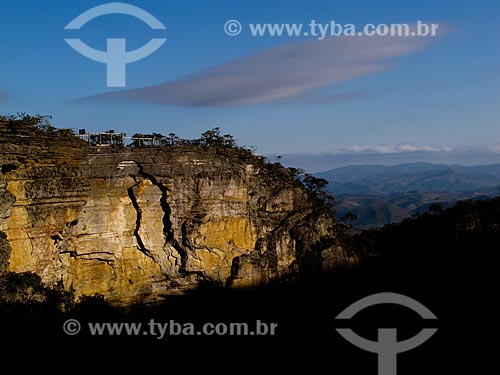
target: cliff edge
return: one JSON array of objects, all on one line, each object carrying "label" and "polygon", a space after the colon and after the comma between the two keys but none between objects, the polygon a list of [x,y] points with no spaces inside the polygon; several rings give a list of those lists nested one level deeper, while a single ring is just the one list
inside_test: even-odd
[{"label": "cliff edge", "polygon": [[341,266],[352,261],[335,239],[333,215],[318,204],[317,196],[297,179],[296,171],[272,164],[244,149],[235,147],[204,147],[200,145],[177,145],[161,147],[92,147],[70,134],[49,129],[27,131],[2,120],[0,130],[0,271],[31,272],[38,274],[45,284],[74,292],[76,296],[102,294],[111,304],[122,305],[153,301],[166,294],[180,293],[208,281],[232,287],[249,287],[264,284],[271,280],[292,277]]}]

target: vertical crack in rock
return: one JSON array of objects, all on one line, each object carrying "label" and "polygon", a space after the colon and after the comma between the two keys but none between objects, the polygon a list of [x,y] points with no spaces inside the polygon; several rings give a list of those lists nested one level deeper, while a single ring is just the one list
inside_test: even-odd
[{"label": "vertical crack in rock", "polygon": [[181,250],[183,250],[186,254],[186,259],[187,257],[187,251],[184,249],[192,250],[193,248],[187,234],[187,221],[184,221],[181,226],[181,240],[182,246]]},{"label": "vertical crack in rock", "polygon": [[188,254],[181,244],[175,239],[173,227],[170,217],[171,217],[171,208],[167,201],[168,193],[168,188],[153,175],[144,171],[144,167],[139,163],[137,163],[139,169],[139,173],[142,177],[151,181],[153,185],[159,188],[161,192],[160,204],[164,214],[162,219],[163,225],[163,232],[165,240],[164,246],[170,245],[178,252],[181,261],[179,268],[179,272],[186,272],[186,266],[188,258]]},{"label": "vertical crack in rock", "polygon": [[180,257],[181,257],[181,263],[179,267],[179,272],[184,273],[188,272],[187,271],[187,265],[188,255],[186,250],[181,247],[177,241],[174,241],[172,244],[173,248],[178,252]]},{"label": "vertical crack in rock", "polygon": [[150,258],[154,259],[149,249],[146,248],[142,239],[139,232],[141,226],[142,216],[142,209],[138,203],[137,199],[134,193],[134,188],[138,186],[141,182],[140,181],[127,189],[128,195],[136,212],[136,225],[134,231],[134,235],[137,241],[140,251]]},{"label": "vertical crack in rock", "polygon": [[163,232],[165,236],[165,242],[168,243],[173,241],[174,235],[171,220],[170,222],[171,209],[167,201],[168,189],[152,175],[148,173],[144,172],[143,168],[140,164],[139,167],[140,175],[145,178],[151,181],[153,185],[159,188],[161,192],[160,204],[162,209],[164,213],[162,220],[163,224]]},{"label": "vertical crack in rock", "polygon": [[225,286],[227,287],[231,287],[233,283],[238,277],[238,276],[240,269],[240,256],[237,256],[232,259],[229,277],[226,279]]}]

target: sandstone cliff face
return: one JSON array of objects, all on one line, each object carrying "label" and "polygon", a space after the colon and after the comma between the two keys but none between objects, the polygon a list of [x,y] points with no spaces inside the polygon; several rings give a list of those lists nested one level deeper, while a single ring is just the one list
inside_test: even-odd
[{"label": "sandstone cliff face", "polygon": [[99,293],[112,303],[124,305],[157,299],[163,294],[179,293],[186,289],[195,288],[199,282],[209,280],[232,287],[244,287],[258,285],[273,279],[315,271],[321,268],[334,268],[350,260],[333,238],[334,222],[330,217],[316,212],[306,190],[283,168],[271,168],[260,159],[243,150],[203,149],[199,147],[127,148],[121,150],[71,145],[66,146],[41,144],[19,145],[0,143],[0,271],[36,272],[46,284],[74,291],[78,295]]}]

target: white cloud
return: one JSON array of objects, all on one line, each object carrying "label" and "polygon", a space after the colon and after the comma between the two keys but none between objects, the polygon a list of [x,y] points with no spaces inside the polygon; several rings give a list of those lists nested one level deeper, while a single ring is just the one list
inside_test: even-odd
[{"label": "white cloud", "polygon": [[500,154],[500,145],[492,145],[490,146],[485,146],[485,150],[491,153],[498,154]]},{"label": "white cloud", "polygon": [[354,153],[377,154],[391,154],[402,153],[425,152],[450,152],[453,150],[447,146],[418,146],[411,144],[404,144],[390,145],[360,146],[354,146],[343,148],[333,151],[333,153]]}]

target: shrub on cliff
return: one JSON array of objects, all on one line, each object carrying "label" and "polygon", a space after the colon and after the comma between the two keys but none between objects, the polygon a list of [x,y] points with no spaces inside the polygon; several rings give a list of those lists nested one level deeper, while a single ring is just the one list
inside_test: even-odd
[{"label": "shrub on cliff", "polygon": [[21,143],[28,142],[38,137],[44,139],[44,142],[56,141],[69,141],[73,144],[77,144],[84,145],[85,143],[76,136],[72,129],[54,127],[51,122],[52,117],[47,115],[29,115],[25,113],[18,113],[15,115],[0,115],[0,142],[7,142],[15,139],[16,143],[21,142]]},{"label": "shrub on cliff", "polygon": [[10,316],[18,318],[32,318],[49,317],[53,318],[67,314],[73,316],[83,317],[100,316],[104,315],[109,316],[115,313],[115,309],[104,300],[103,296],[99,295],[88,296],[84,295],[76,299],[73,292],[47,286],[43,284],[40,276],[34,273],[28,272],[19,273],[11,272],[5,272],[0,278],[0,321],[3,316]]},{"label": "shrub on cliff", "polygon": [[10,272],[6,272],[0,279],[0,317],[5,318],[14,317],[15,319],[24,318],[54,317],[61,313],[68,311],[74,306],[74,296],[72,292],[58,290],[48,287],[43,284],[39,275],[29,272],[18,273]]}]

